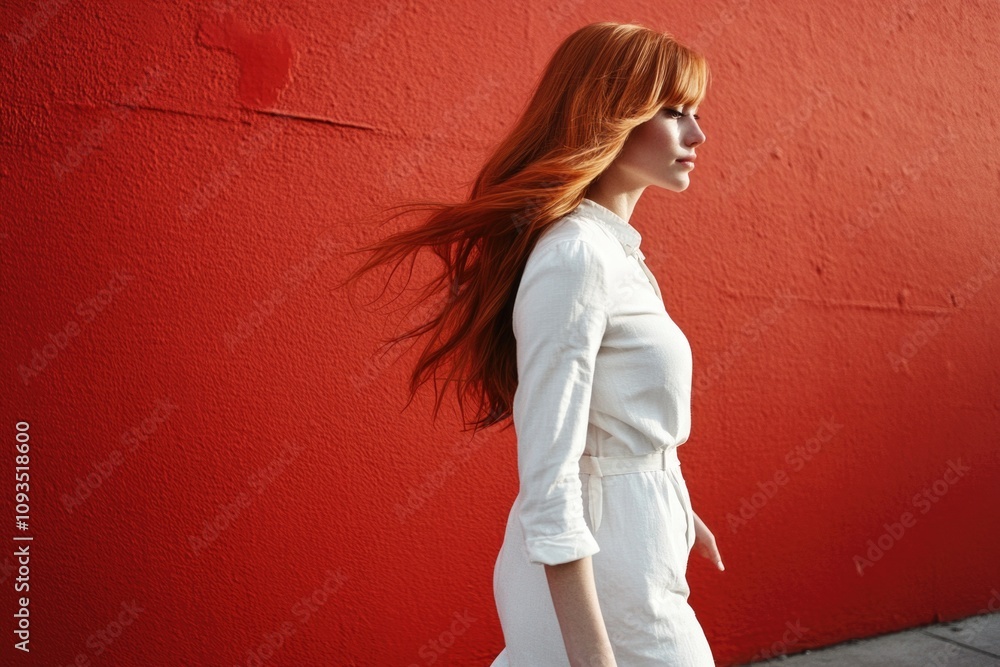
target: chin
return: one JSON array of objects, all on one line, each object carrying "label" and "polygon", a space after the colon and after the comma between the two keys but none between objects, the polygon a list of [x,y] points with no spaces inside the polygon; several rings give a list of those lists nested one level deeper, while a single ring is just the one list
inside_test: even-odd
[{"label": "chin", "polygon": [[682,181],[674,180],[659,184],[664,189],[676,192],[682,192],[687,189],[690,184],[690,182],[687,178]]}]

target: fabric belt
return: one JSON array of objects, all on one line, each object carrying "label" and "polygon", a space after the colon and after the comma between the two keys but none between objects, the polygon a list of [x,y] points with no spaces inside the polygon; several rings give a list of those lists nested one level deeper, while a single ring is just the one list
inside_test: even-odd
[{"label": "fabric belt", "polygon": [[603,491],[601,478],[606,476],[648,471],[665,470],[681,467],[675,446],[659,449],[648,454],[628,456],[607,456],[599,457],[583,454],[579,461],[580,473],[590,475],[589,486],[589,506],[594,532],[598,530],[602,520]]}]

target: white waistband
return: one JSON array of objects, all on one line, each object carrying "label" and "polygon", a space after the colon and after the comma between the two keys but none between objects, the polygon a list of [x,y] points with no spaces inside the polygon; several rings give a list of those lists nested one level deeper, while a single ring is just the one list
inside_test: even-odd
[{"label": "white waistband", "polygon": [[597,457],[585,454],[581,456],[579,464],[580,472],[599,477],[603,476],[655,470],[665,470],[671,467],[681,466],[677,453],[677,447],[667,447],[644,455],[624,456],[609,456]]},{"label": "white waistband", "polygon": [[647,471],[664,470],[681,467],[676,446],[659,449],[646,455],[622,456],[609,456],[597,457],[584,454],[579,461],[580,473],[590,475],[589,486],[589,509],[594,532],[601,526],[603,507],[603,486],[600,479],[605,476]]}]

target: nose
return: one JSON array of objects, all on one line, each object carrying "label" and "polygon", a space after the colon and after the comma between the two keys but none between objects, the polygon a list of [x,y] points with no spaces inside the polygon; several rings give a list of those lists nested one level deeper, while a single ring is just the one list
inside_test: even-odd
[{"label": "nose", "polygon": [[690,147],[694,147],[704,143],[706,139],[705,135],[699,127],[695,126],[695,128],[692,132],[688,138],[688,144]]}]

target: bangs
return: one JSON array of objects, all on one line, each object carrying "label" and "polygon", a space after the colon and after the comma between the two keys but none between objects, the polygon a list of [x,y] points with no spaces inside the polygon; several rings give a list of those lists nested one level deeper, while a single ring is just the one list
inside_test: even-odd
[{"label": "bangs", "polygon": [[675,43],[676,51],[670,54],[665,54],[664,63],[667,69],[659,99],[660,104],[697,106],[703,101],[706,95],[710,76],[707,62],[703,56],[681,45]]}]

